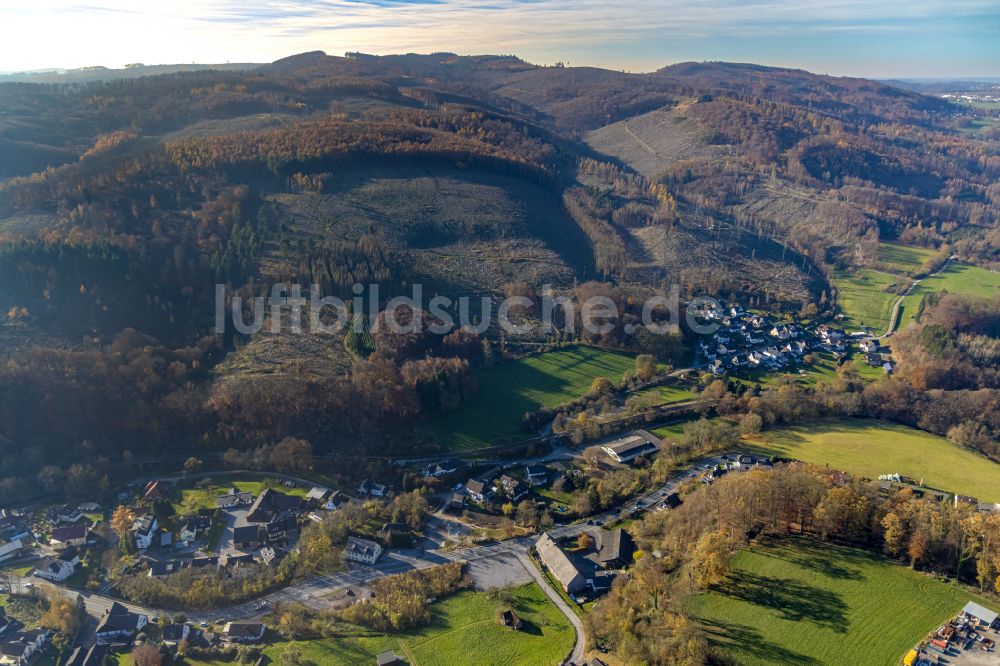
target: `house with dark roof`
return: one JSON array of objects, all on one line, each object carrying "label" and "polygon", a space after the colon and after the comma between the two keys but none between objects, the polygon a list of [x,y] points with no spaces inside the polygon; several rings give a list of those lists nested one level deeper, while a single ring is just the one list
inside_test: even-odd
[{"label": "house with dark roof", "polygon": [[89,531],[88,527],[84,525],[72,525],[53,529],[50,542],[55,546],[82,546],[87,544]]},{"label": "house with dark roof", "polygon": [[96,629],[96,638],[99,643],[108,644],[121,640],[130,639],[148,623],[148,617],[143,614],[134,613],[118,602],[114,602],[101,618]]},{"label": "house with dark roof", "polygon": [[302,501],[300,497],[288,495],[269,489],[264,489],[256,498],[250,508],[246,521],[251,524],[266,524],[272,521],[279,513],[287,511],[298,511],[301,507]]},{"label": "house with dark roof", "polygon": [[50,631],[43,629],[36,629],[32,630],[22,630],[0,643],[0,664],[15,666],[25,666],[31,661],[35,654],[43,650],[51,636]]},{"label": "house with dark roof", "polygon": [[600,544],[596,559],[603,568],[623,568],[632,564],[635,547],[632,539],[628,532],[620,528],[611,531],[601,530]]},{"label": "house with dark roof", "polygon": [[164,645],[171,646],[175,646],[182,641],[188,638],[190,632],[190,628],[187,624],[181,623],[175,623],[162,627],[162,641]]},{"label": "house with dark roof", "polygon": [[103,666],[108,650],[107,645],[95,644],[89,647],[78,647],[74,649],[64,666]]},{"label": "house with dark roof", "polygon": [[484,482],[475,479],[469,479],[466,485],[467,496],[475,502],[482,504],[490,493],[490,491]]},{"label": "house with dark roof", "polygon": [[153,562],[150,566],[150,568],[147,573],[147,577],[164,577],[179,572],[183,567],[183,563],[179,559],[166,562]]},{"label": "house with dark roof", "polygon": [[534,465],[527,465],[525,469],[525,480],[529,486],[537,486],[546,484],[549,480],[550,472],[549,468],[544,465],[532,464]]},{"label": "house with dark roof", "polygon": [[193,541],[197,538],[199,533],[209,530],[212,522],[211,518],[204,516],[193,516],[185,519],[178,532],[179,541],[189,543]]},{"label": "house with dark roof", "polygon": [[233,541],[235,546],[242,549],[252,549],[265,542],[267,537],[266,528],[259,525],[246,525],[233,528],[234,532]]},{"label": "house with dark roof", "polygon": [[230,622],[225,625],[223,632],[224,639],[231,642],[246,643],[257,643],[263,640],[265,632],[265,625],[258,623],[234,623]]},{"label": "house with dark roof", "polygon": [[217,497],[216,504],[217,508],[228,509],[236,508],[253,505],[254,497],[252,493],[248,492],[233,492],[228,494]]},{"label": "house with dark roof", "polygon": [[65,504],[51,507],[47,512],[46,517],[47,521],[52,524],[65,523],[75,523],[83,517],[82,513],[75,505]]}]

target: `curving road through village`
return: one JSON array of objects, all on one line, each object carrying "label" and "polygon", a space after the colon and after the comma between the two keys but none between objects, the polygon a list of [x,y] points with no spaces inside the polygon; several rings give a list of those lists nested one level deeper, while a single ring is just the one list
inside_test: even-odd
[{"label": "curving road through village", "polygon": [[[310,578],[246,603],[210,610],[185,613],[189,621],[198,623],[219,620],[232,621],[258,617],[268,612],[260,603],[300,603],[313,608],[322,608],[330,606],[329,597],[339,590],[361,586],[381,577],[458,561],[488,565],[496,562],[508,567],[511,557],[516,558],[525,569],[527,574],[538,583],[576,630],[576,640],[570,661],[582,663],[586,641],[582,621],[556,590],[552,588],[527,556],[537,536],[529,536],[466,548],[438,548],[389,552],[374,567],[351,563],[346,570]],[[721,461],[717,456],[700,460],[659,487],[614,509],[582,521],[553,528],[549,533],[554,539],[571,538],[587,528],[612,521],[622,514],[657,505],[682,484]],[[100,616],[114,603],[120,603],[131,611],[153,617],[174,615],[177,611],[145,607],[107,596],[72,589],[37,579],[14,577],[12,583],[23,588],[29,584],[37,589],[51,590],[73,599],[82,597],[90,614]]]}]

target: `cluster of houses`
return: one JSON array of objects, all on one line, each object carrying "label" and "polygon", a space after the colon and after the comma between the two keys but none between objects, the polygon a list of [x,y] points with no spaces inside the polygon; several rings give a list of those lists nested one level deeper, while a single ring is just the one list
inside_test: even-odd
[{"label": "cluster of houses", "polygon": [[[533,486],[543,484],[547,482],[549,474],[548,468],[540,465],[526,467],[525,480],[521,480],[504,473],[498,475],[498,470],[492,470],[477,478],[470,478],[465,485],[466,497],[473,502],[480,505],[501,502],[519,502],[528,496]],[[533,475],[528,473],[528,468],[532,468]]]},{"label": "cluster of houses", "polygon": [[16,559],[22,555],[25,549],[35,542],[33,533],[20,516],[16,516],[7,510],[0,507],[0,562]]},{"label": "cluster of houses", "polygon": [[579,540],[574,542],[575,549],[563,549],[549,533],[542,534],[535,542],[535,549],[541,562],[567,593],[575,598],[593,598],[608,591],[617,573],[632,563],[635,546],[630,534],[621,528],[607,530],[600,527],[591,527],[584,531],[590,536],[590,546],[584,549],[579,546]]},{"label": "cluster of houses", "polygon": [[16,619],[7,616],[4,607],[0,606],[0,666],[25,666],[32,660],[35,655],[42,651],[51,639],[51,632],[44,629],[26,629],[22,623]]},{"label": "cluster of houses", "polygon": [[772,463],[768,458],[744,453],[729,453],[721,455],[719,464],[713,466],[701,479],[703,483],[709,484],[730,472],[744,472],[756,469],[768,469],[772,467]]},{"label": "cluster of houses", "polygon": [[[842,330],[824,324],[808,329],[796,323],[781,322],[766,314],[748,313],[738,304],[718,304],[700,309],[697,314],[701,318],[718,324],[719,328],[710,339],[698,343],[700,354],[707,362],[709,370],[716,375],[747,368],[752,369],[780,370],[802,362],[805,355],[811,352],[828,352],[838,359],[844,358],[850,348],[850,340]],[[869,365],[883,368],[888,372],[892,371],[888,350],[880,346],[877,340],[862,333],[855,333],[850,338],[859,338],[859,347]]]}]

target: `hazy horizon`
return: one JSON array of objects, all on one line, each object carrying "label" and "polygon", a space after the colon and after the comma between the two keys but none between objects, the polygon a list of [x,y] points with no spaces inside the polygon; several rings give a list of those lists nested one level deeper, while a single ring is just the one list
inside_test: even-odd
[{"label": "hazy horizon", "polygon": [[237,3],[231,0],[176,0],[168,8],[146,1],[98,0],[85,4],[64,0],[17,1],[0,6],[0,71],[11,72],[103,66],[115,69],[128,64],[204,64],[269,62],[300,52],[321,50],[333,55],[356,50],[377,55],[447,51],[460,54],[511,53],[536,64],[564,63],[631,71],[651,71],[675,62],[716,60],[798,68],[820,73],[873,78],[994,78],[1000,76],[1000,6],[987,0],[962,0],[955,2],[888,0],[876,6],[863,0],[761,0],[750,2],[715,0],[698,4],[626,0],[613,6],[596,0],[290,0],[277,5],[259,0]]}]

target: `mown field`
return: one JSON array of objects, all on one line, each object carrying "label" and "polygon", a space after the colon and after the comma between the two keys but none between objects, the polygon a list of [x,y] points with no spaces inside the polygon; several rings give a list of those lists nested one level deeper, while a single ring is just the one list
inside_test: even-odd
[{"label": "mown field", "polygon": [[886,290],[892,285],[898,283],[902,279],[890,274],[866,269],[862,269],[851,275],[844,273],[839,275],[833,280],[838,292],[838,305],[844,317],[843,324],[852,329],[867,326],[880,334],[888,328],[893,304],[898,296]]},{"label": "mown field", "polygon": [[[573,628],[537,585],[533,583],[509,590],[510,605],[526,624],[521,631],[515,632],[498,624],[497,619],[501,604],[486,594],[466,591],[453,595],[434,605],[434,620],[430,626],[396,635],[384,635],[359,630],[359,635],[330,639],[295,642],[305,663],[322,664],[326,666],[354,666],[358,664],[374,664],[377,653],[392,649],[412,666],[469,666],[487,663],[497,666],[527,664],[543,666],[559,664],[571,650],[575,637]],[[281,642],[266,647],[265,652],[271,663],[281,664],[289,643]]]},{"label": "mown field", "polygon": [[885,421],[858,419],[838,419],[820,421],[800,426],[768,431],[748,441],[748,448],[758,453],[795,459],[813,464],[828,466],[857,475],[877,479],[879,475],[897,473],[922,481],[929,488],[974,496],[982,501],[1000,502],[1000,466],[980,455],[957,446],[939,436]]},{"label": "mown field", "polygon": [[472,403],[459,411],[434,420],[429,425],[432,436],[458,450],[490,446],[505,438],[526,438],[532,435],[519,430],[520,422],[525,413],[570,402],[586,394],[595,378],[603,375],[615,383],[620,381],[625,371],[634,367],[634,359],[628,355],[585,346],[576,346],[527,357],[477,372],[479,390]]},{"label": "mown field", "polygon": [[946,291],[952,293],[984,298],[994,297],[1000,294],[1000,273],[995,273],[981,267],[952,263],[945,270],[918,283],[904,299],[901,306],[899,328],[903,328],[915,319],[919,311],[921,301],[927,294]]},{"label": "mown field", "polygon": [[744,550],[734,557],[729,578],[718,589],[692,597],[688,602],[688,611],[702,623],[714,644],[721,646],[738,663],[752,665],[790,664],[890,666],[896,664],[909,649],[943,621],[956,614],[968,600],[975,599],[987,607],[998,608],[998,603],[983,599],[956,585],[939,581],[865,551],[802,539],[785,539]]},{"label": "mown field", "polygon": [[880,242],[877,257],[879,265],[888,271],[903,273],[915,273],[921,269],[924,261],[935,254],[934,249],[888,242]]}]

